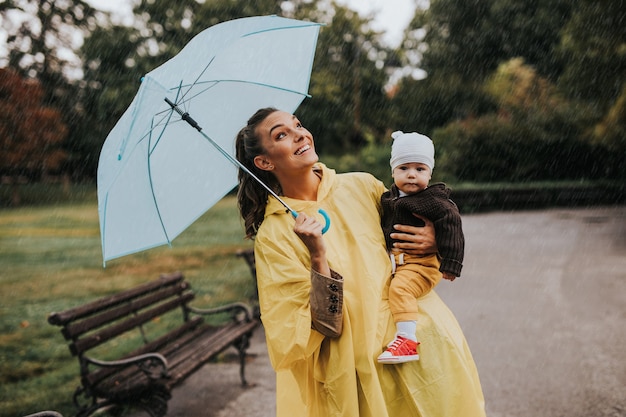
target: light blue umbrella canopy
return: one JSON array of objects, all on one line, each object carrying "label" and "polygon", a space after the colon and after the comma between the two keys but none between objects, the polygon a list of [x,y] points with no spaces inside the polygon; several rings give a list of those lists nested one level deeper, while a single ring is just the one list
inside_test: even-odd
[{"label": "light blue umbrella canopy", "polygon": [[[273,107],[293,113],[308,94],[309,82],[320,24],[273,16],[237,19],[212,26],[196,36],[173,58],[144,76],[134,100],[107,137],[101,152],[98,168],[98,205],[103,256],[104,261],[169,243],[237,185],[237,166],[233,164],[235,153],[234,145],[236,134],[258,108]],[[201,128],[194,130],[179,116],[182,112],[190,114]]]}]

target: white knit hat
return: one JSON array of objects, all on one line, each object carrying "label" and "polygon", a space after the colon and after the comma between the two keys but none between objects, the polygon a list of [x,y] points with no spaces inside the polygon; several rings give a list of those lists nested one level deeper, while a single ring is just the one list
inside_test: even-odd
[{"label": "white knit hat", "polygon": [[405,133],[401,131],[395,131],[390,135],[394,140],[392,146],[390,163],[392,171],[399,165],[407,163],[423,163],[427,165],[432,172],[435,164],[434,155],[434,146],[430,138],[424,135],[413,132],[411,133]]}]

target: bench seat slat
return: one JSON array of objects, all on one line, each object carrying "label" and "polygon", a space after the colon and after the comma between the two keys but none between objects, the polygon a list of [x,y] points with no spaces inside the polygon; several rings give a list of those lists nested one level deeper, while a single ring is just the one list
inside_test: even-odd
[{"label": "bench seat slat", "polygon": [[[167,358],[170,370],[178,364],[171,361],[176,359],[178,351],[186,347],[191,346],[203,338],[218,338],[225,335],[225,328],[231,328],[237,323],[228,323],[222,328],[212,326],[205,324],[200,327],[202,321],[202,317],[194,317],[195,326],[180,326],[186,329],[177,329],[176,337],[171,333],[133,352],[127,357],[137,356],[145,353],[154,352],[159,352]],[[93,373],[89,377],[88,382],[92,385],[110,375],[117,372],[115,378],[122,379],[136,372],[137,367],[129,367],[129,369],[104,368]]]},{"label": "bench seat slat", "polygon": [[[176,362],[176,364],[171,371],[172,380],[168,381],[168,386],[173,387],[203,365],[211,358],[220,353],[233,343],[224,343],[224,338],[214,338],[192,347],[191,351],[181,352],[181,360]],[[239,324],[236,328],[229,329],[230,337],[238,339],[247,334],[250,334],[256,327],[258,323],[253,322],[243,323]]]},{"label": "bench seat slat", "polygon": [[[170,390],[213,357],[232,345],[234,341],[256,329],[257,323],[253,321],[249,322],[231,323],[223,327],[218,328],[205,324],[196,329],[192,333],[184,336],[189,336],[163,347],[160,351],[167,358],[169,366],[169,378],[160,381]],[[154,383],[137,367],[133,366],[113,375],[109,375],[107,379],[101,382],[94,387],[98,394],[120,398],[135,395]],[[224,338],[224,329],[229,333],[229,339]]]},{"label": "bench seat slat", "polygon": [[[161,353],[160,350],[166,345],[181,338],[190,333],[193,329],[198,327],[203,321],[203,317],[194,317],[181,326],[166,334],[144,345],[130,353],[122,357],[121,359],[126,359],[148,353],[155,352]],[[107,368],[109,367],[97,369],[82,378],[86,386],[91,386],[96,384],[100,381],[117,372],[120,372],[118,368]]]}]

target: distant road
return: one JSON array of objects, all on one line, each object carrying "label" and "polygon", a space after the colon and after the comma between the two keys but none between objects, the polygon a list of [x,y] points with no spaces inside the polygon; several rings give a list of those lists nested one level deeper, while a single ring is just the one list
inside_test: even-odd
[{"label": "distant road", "polygon": [[521,212],[480,214],[463,217],[467,241],[466,260],[462,277],[453,283],[443,282],[437,290],[457,316],[465,332],[479,370],[489,417],[609,417],[626,416],[626,206],[609,208],[561,209]]}]

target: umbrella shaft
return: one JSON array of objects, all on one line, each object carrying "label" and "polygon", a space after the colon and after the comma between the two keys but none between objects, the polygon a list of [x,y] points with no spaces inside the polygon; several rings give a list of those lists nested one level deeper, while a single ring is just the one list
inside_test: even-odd
[{"label": "umbrella shaft", "polygon": [[172,102],[167,98],[163,99],[181,116],[182,120],[186,121],[189,124],[200,132],[202,129],[194,119],[190,117],[189,113],[187,112],[183,112],[176,104]]},{"label": "umbrella shaft", "polygon": [[202,136],[206,139],[228,160],[236,166],[244,171],[254,179],[285,207],[287,211],[295,215],[297,215],[279,196],[252,172],[240,162],[223,149],[222,147],[202,131],[202,129],[194,119],[190,117],[188,112],[184,112],[174,103],[167,98],[163,99],[170,105],[172,109],[178,113],[181,117],[184,120],[200,132]]}]

